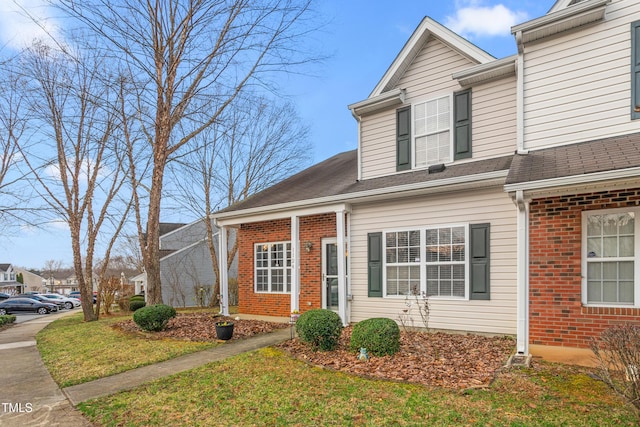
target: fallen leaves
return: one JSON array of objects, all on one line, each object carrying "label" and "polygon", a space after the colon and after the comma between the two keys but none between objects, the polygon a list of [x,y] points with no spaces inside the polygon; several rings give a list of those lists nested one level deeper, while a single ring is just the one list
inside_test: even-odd
[{"label": "fallen leaves", "polygon": [[[369,361],[364,362],[357,359],[357,353],[348,350],[352,327],[347,327],[343,331],[337,350],[329,352],[314,351],[308,346],[297,339],[289,340],[277,346],[291,355],[310,364],[337,371],[356,374],[361,376],[457,389],[475,388],[488,386],[513,352],[515,343],[512,339],[503,337],[489,337],[470,334],[458,334],[418,332],[401,332],[401,344],[400,351],[392,356],[370,357]],[[288,327],[288,324],[255,320],[236,320],[231,317],[217,316],[210,313],[182,313],[170,321],[168,327],[163,331],[155,333],[143,333],[131,319],[117,323],[115,327],[131,333],[141,334],[150,338],[166,338],[193,341],[216,341],[215,322],[227,320],[234,323],[233,340],[240,339]]]},{"label": "fallen leaves", "polygon": [[351,328],[347,327],[343,331],[338,349],[331,352],[315,352],[297,339],[288,341],[278,346],[290,354],[311,364],[338,371],[354,373],[362,376],[457,389],[472,388],[487,386],[492,381],[499,369],[503,367],[514,348],[513,339],[501,337],[488,337],[469,334],[465,335],[457,334],[417,332],[401,332],[401,344],[400,351],[392,356],[372,357],[367,362],[359,361],[356,353],[348,350]]},{"label": "fallen leaves", "polygon": [[160,332],[146,333],[139,329],[133,320],[129,319],[114,325],[117,328],[126,332],[142,334],[149,338],[167,338],[184,340],[189,341],[215,341],[217,338],[215,330],[215,323],[222,321],[234,322],[234,330],[232,340],[243,339],[254,335],[271,332],[275,330],[288,327],[290,325],[283,323],[271,322],[256,320],[236,320],[232,317],[228,317],[216,315],[209,313],[179,313],[176,317],[170,320],[166,329]]}]

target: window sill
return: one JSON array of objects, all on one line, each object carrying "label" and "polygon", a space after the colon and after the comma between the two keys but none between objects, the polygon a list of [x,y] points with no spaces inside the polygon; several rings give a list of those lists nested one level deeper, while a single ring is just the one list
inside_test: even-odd
[{"label": "window sill", "polygon": [[581,314],[588,315],[597,315],[630,316],[636,316],[640,315],[640,307],[632,306],[612,306],[590,305],[583,305],[581,309]]}]

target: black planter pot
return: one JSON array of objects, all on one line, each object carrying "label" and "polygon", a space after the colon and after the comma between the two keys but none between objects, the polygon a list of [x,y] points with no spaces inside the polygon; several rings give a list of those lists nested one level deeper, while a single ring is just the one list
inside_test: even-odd
[{"label": "black planter pot", "polygon": [[232,322],[228,322],[225,326],[219,323],[216,323],[215,327],[216,333],[217,338],[220,340],[228,340],[232,338],[234,328],[234,324]]}]

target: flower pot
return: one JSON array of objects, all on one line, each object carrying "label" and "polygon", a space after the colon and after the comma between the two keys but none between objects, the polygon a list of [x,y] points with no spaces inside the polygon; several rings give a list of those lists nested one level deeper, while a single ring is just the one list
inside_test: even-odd
[{"label": "flower pot", "polygon": [[215,324],[216,335],[219,340],[228,340],[232,338],[234,327],[234,323],[230,322],[225,322],[226,324],[221,323],[223,322],[219,322]]}]

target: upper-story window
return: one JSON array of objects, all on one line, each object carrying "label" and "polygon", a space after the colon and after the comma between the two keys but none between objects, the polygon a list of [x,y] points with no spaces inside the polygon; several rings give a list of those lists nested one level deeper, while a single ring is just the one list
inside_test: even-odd
[{"label": "upper-story window", "polygon": [[423,168],[433,165],[471,157],[471,89],[445,96],[418,103],[396,110],[396,165],[398,171]]},{"label": "upper-story window", "polygon": [[420,103],[414,105],[414,136],[415,166],[418,168],[435,164],[446,163],[451,161],[452,142],[450,129],[451,125],[451,113],[450,109],[451,101],[449,96],[444,97]]}]

